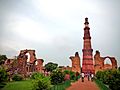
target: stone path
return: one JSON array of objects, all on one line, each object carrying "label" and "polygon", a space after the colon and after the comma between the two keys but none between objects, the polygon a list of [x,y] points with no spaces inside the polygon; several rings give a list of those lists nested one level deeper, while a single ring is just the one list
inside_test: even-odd
[{"label": "stone path", "polygon": [[87,78],[85,78],[83,83],[80,78],[77,82],[70,84],[72,85],[65,90],[100,90],[98,86],[97,86],[95,82],[88,81]]}]

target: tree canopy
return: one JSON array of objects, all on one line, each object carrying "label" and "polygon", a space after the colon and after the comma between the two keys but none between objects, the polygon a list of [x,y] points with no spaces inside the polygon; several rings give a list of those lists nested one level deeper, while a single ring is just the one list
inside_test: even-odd
[{"label": "tree canopy", "polygon": [[50,71],[51,72],[58,67],[58,64],[50,62],[46,64],[45,65],[45,71],[46,69],[48,73]]},{"label": "tree canopy", "polygon": [[0,55],[0,66],[2,63],[3,65],[6,59],[7,59],[6,55]]}]

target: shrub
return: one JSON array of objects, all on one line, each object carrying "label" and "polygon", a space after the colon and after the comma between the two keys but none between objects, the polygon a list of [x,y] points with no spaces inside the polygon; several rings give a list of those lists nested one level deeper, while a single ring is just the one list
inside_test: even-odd
[{"label": "shrub", "polygon": [[120,71],[118,70],[108,70],[104,71],[98,71],[96,74],[97,79],[101,80],[104,84],[106,84],[113,90],[119,90],[120,88]]},{"label": "shrub", "polygon": [[44,78],[44,75],[41,73],[36,72],[32,74],[31,79],[33,79]]},{"label": "shrub", "polygon": [[65,74],[64,80],[67,81],[65,80],[70,80],[70,75],[69,74]]},{"label": "shrub", "polygon": [[17,74],[15,74],[12,78],[13,81],[19,81],[23,80],[23,77],[21,75]]},{"label": "shrub", "polygon": [[1,66],[0,67],[0,88],[2,88],[7,84],[4,82],[8,80],[8,75],[5,69]]},{"label": "shrub", "polygon": [[70,80],[75,80],[76,78],[75,72],[67,70],[66,71],[65,69],[64,74],[69,74],[70,76]]},{"label": "shrub", "polygon": [[6,71],[3,67],[0,67],[0,82],[3,82],[8,80],[8,75]]},{"label": "shrub", "polygon": [[71,71],[70,72],[70,78],[71,80],[75,80],[76,79],[75,72]]},{"label": "shrub", "polygon": [[51,82],[53,85],[61,83],[64,81],[64,75],[65,77],[64,73],[60,72],[62,71],[56,70],[52,72],[50,78],[51,76]]},{"label": "shrub", "polygon": [[66,74],[70,74],[70,71],[68,70],[64,70],[65,75]]},{"label": "shrub", "polygon": [[45,77],[43,74],[39,73],[35,72],[37,73],[33,73],[31,77],[31,79],[33,79],[32,83],[33,81],[33,90],[49,90],[51,84],[50,79],[49,77]]}]

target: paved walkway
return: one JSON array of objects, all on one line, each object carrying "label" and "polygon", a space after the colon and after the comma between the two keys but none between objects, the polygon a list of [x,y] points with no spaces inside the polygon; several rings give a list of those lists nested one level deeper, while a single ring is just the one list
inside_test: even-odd
[{"label": "paved walkway", "polygon": [[99,88],[95,83],[95,82],[88,81],[86,77],[84,80],[84,82],[81,81],[81,77],[77,82],[70,84],[72,85],[65,90],[101,90]]}]

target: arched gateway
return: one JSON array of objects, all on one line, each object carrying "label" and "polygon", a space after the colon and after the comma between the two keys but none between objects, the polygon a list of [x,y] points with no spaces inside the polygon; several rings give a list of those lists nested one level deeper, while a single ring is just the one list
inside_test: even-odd
[{"label": "arched gateway", "polygon": [[21,50],[19,55],[18,56],[17,60],[18,58],[18,73],[22,74],[24,76],[28,75],[33,72],[35,71],[42,72],[43,64],[44,60],[43,62],[43,59],[37,59],[35,54],[35,50],[29,50],[25,49],[27,50]]},{"label": "arched gateway", "polygon": [[[113,69],[117,69],[117,59],[116,61],[115,57],[105,56],[107,57],[102,57],[100,56],[100,52],[98,51],[96,51],[96,54],[94,56],[95,68],[95,72],[99,71],[100,70]],[[109,64],[105,64],[104,62],[107,58],[111,61],[111,65]]]},{"label": "arched gateway", "polygon": [[[115,58],[116,57],[112,57],[108,56],[106,57],[102,57],[103,59],[103,63],[107,58],[110,59],[112,65],[112,69],[118,68],[117,67],[117,62]],[[104,70],[106,68],[107,69],[105,65],[106,65],[104,62],[103,66],[104,64]],[[108,68],[109,70],[109,67]]]}]

